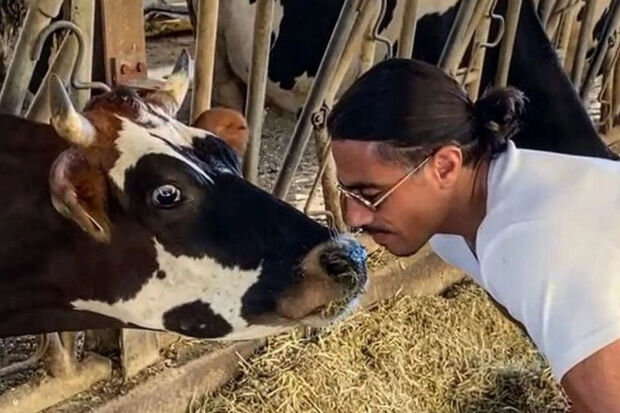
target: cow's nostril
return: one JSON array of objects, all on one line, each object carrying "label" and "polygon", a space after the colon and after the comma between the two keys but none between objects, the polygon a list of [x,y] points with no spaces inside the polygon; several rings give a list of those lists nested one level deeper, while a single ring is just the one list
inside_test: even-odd
[{"label": "cow's nostril", "polygon": [[354,240],[345,239],[347,240],[338,240],[331,248],[327,248],[320,256],[320,261],[321,265],[327,274],[339,283],[352,287],[361,285],[365,283],[366,275],[366,267],[367,253],[364,247]]}]

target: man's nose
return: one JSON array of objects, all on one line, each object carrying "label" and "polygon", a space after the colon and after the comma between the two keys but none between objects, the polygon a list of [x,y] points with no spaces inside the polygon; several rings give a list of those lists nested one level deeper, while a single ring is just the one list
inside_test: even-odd
[{"label": "man's nose", "polygon": [[365,226],[371,223],[373,219],[373,213],[366,207],[359,202],[353,199],[344,199],[343,201],[344,205],[343,205],[345,213],[345,219],[348,225],[352,227],[357,228]]}]

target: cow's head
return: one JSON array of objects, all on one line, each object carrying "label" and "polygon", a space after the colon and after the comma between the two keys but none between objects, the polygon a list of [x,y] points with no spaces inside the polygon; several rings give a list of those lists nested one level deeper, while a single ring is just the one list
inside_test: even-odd
[{"label": "cow's head", "polygon": [[50,174],[52,201],[58,211],[81,227],[103,249],[123,248],[125,259],[153,256],[151,261],[120,269],[140,278],[137,288],[124,285],[122,274],[100,291],[72,300],[73,308],[105,315],[139,327],[172,331],[186,335],[207,338],[248,338],[262,336],[299,323],[314,325],[332,321],[350,310],[366,287],[365,249],[349,235],[336,235],[287,204],[245,181],[240,174],[238,149],[237,134],[222,132],[222,136],[182,124],[174,118],[188,89],[190,56],[184,52],[164,87],[156,91],[142,92],[120,88],[94,98],[80,114],[76,111],[58,77],[50,82],[51,125],[71,146],[55,161]]}]

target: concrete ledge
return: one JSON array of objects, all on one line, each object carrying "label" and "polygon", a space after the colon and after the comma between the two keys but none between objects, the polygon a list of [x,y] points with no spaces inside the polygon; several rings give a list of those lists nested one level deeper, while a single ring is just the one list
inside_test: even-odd
[{"label": "concrete ledge", "polygon": [[0,397],[0,411],[4,413],[23,413],[38,412],[70,398],[79,393],[87,390],[98,381],[109,378],[112,370],[110,360],[92,353],[80,363],[77,372],[67,377],[46,377],[39,383],[27,383],[8,391]]},{"label": "concrete ledge", "polygon": [[178,368],[167,370],[162,373],[152,377],[126,394],[94,410],[96,413],[131,412],[167,413],[178,412],[186,412],[188,403],[192,398],[210,394],[228,381],[239,371],[238,362],[238,356],[246,358],[265,344],[265,339],[237,343],[194,360]]}]

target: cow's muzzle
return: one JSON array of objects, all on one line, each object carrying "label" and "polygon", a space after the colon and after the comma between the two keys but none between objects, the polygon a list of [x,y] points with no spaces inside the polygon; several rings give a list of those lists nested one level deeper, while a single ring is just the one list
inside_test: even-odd
[{"label": "cow's muzzle", "polygon": [[315,248],[304,260],[301,268],[302,272],[300,281],[296,284],[279,299],[277,305],[277,311],[279,315],[291,319],[298,320],[304,324],[312,326],[324,326],[341,318],[354,310],[360,297],[365,291],[368,281],[366,265],[367,253],[364,247],[354,238],[348,235],[341,235]]}]

